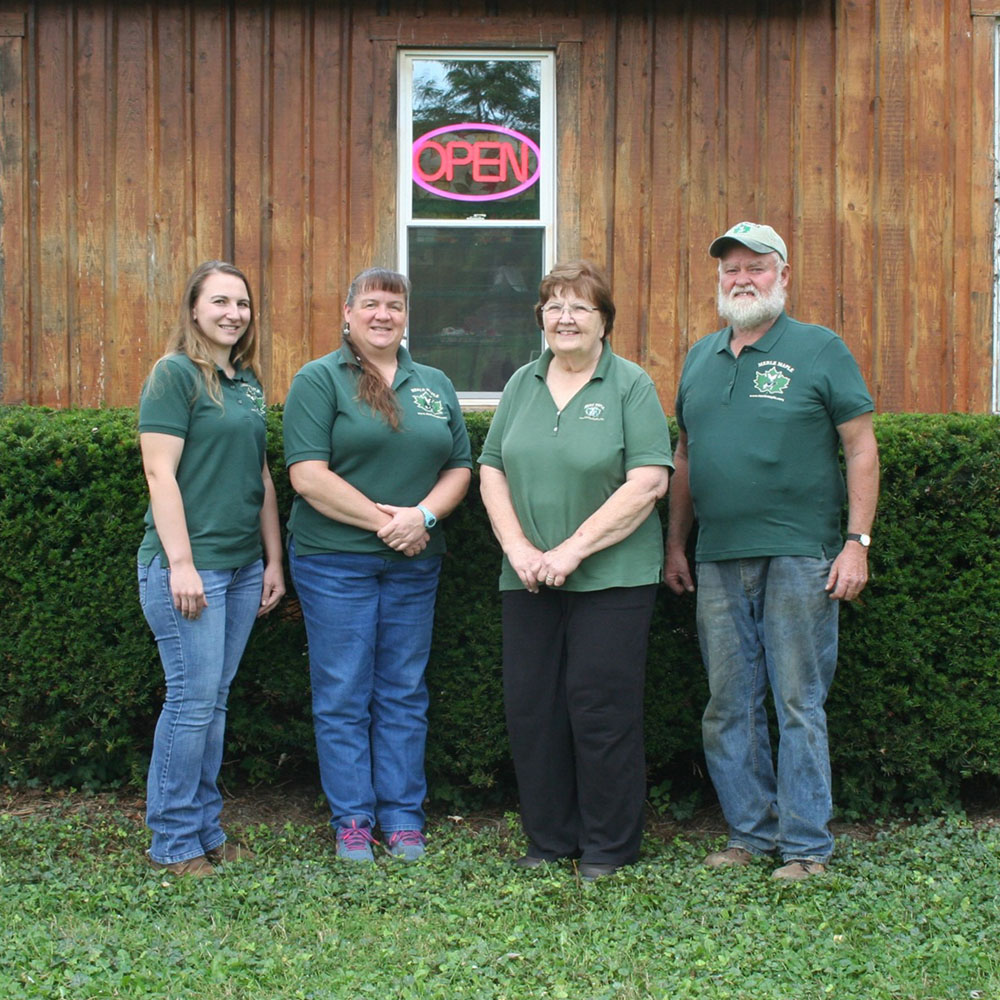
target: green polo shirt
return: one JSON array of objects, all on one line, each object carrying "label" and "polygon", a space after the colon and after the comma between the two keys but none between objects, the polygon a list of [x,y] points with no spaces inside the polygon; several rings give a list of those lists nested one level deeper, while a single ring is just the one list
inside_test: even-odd
[{"label": "green polo shirt", "polygon": [[699,528],[696,557],[699,562],[778,555],[832,557],[841,549],[840,520],[846,490],[840,465],[838,426],[875,408],[857,364],[841,338],[826,328],[797,322],[783,313],[766,334],[735,357],[730,349],[730,327],[702,339],[690,349],[682,371],[676,406],[677,423],[687,434],[690,488]]},{"label": "green polo shirt", "polygon": [[[383,418],[358,401],[358,372],[352,351],[346,346],[306,364],[295,376],[284,407],[284,440],[286,465],[312,460],[321,461],[372,501],[411,507],[423,501],[445,469],[471,468],[471,449],[461,409],[452,383],[440,370],[414,362],[405,348],[399,347],[397,372],[392,387],[400,406],[400,428],[394,431]],[[392,560],[408,558],[385,545],[373,532],[325,517],[296,495],[289,524],[298,555],[335,552],[376,554]],[[418,558],[439,555],[446,549],[440,523],[430,530],[430,542]]]},{"label": "green polo shirt", "polygon": [[[199,569],[237,569],[261,558],[260,514],[264,496],[262,473],[266,444],[266,415],[263,389],[250,370],[237,370],[232,379],[218,369],[222,398],[222,407],[210,398],[198,367],[185,354],[174,354],[160,360],[142,388],[139,409],[139,433],[161,433],[183,438],[184,446],[176,473],[195,565]],[[146,531],[137,556],[145,566],[158,554],[164,567],[168,562],[148,508],[145,517]]]},{"label": "green polo shirt", "polygon": [[[547,349],[538,361],[520,368],[507,383],[478,461],[505,473],[517,518],[527,538],[542,551],[553,548],[566,539],[622,485],[630,469],[652,465],[673,467],[668,425],[651,378],[637,365],[615,355],[606,340],[594,376],[559,412],[544,380],[553,354]],[[654,511],[625,539],[588,557],[567,579],[563,590],[586,591],[657,583],[661,578],[663,555],[660,520]],[[500,590],[523,589],[523,584],[504,555],[500,579]]]}]

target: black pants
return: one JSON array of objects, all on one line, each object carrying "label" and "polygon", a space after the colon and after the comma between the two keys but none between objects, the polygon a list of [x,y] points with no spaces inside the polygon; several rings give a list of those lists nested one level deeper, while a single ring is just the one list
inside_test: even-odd
[{"label": "black pants", "polygon": [[543,858],[577,857],[592,863],[630,864],[637,858],[641,841],[645,794],[645,767],[642,716],[647,643],[657,586],[646,586],[587,592],[573,592],[542,588],[538,595],[521,590],[502,593],[504,698],[507,723],[520,798],[523,827],[529,840],[529,854]]}]

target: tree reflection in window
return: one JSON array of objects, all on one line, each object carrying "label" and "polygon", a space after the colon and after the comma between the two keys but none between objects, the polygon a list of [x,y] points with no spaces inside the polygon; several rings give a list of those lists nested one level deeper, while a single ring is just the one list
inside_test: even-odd
[{"label": "tree reflection in window", "polygon": [[415,137],[436,128],[462,121],[480,122],[499,125],[522,132],[538,143],[539,137],[539,109],[540,69],[537,62],[524,60],[448,61],[420,60],[414,68],[413,132]]},{"label": "tree reflection in window", "polygon": [[[531,59],[447,60],[416,59],[413,68],[412,134],[414,141],[432,130],[463,123],[488,124],[512,129],[523,134],[538,145],[540,139],[541,73],[539,62]],[[482,209],[492,219],[538,219],[540,210],[538,185],[533,185],[519,194],[491,203]],[[413,218],[462,218],[470,214],[469,205],[432,194],[414,183],[413,188]],[[447,184],[455,193],[468,194],[484,190],[484,185],[471,179],[471,165],[455,167],[455,178]],[[497,139],[499,135],[491,133],[488,138]],[[469,132],[461,137],[468,141]]]},{"label": "tree reflection in window", "polygon": [[[552,224],[552,205],[540,178],[524,187],[524,179],[539,172],[550,190],[552,162],[539,163],[542,123],[553,118],[552,53],[443,53],[404,57],[409,108],[401,108],[411,144],[429,136],[419,160],[423,180],[432,190],[408,177],[411,199],[405,217],[406,268],[413,283],[408,332],[410,349],[415,359],[443,369],[466,399],[496,397],[512,373],[525,362],[537,358],[544,345],[532,312],[546,257],[546,234]],[[508,144],[517,166],[496,149],[496,143]],[[525,175],[523,157],[530,159],[530,174]],[[399,163],[413,164],[412,152]]]}]

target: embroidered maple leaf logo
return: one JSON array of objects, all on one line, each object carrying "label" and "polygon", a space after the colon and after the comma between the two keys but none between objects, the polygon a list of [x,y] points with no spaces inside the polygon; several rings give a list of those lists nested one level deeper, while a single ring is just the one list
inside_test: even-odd
[{"label": "embroidered maple leaf logo", "polygon": [[790,383],[790,379],[775,367],[765,371],[758,371],[754,380],[754,385],[758,392],[768,394],[781,395]]},{"label": "embroidered maple leaf logo", "polygon": [[439,395],[427,388],[416,388],[412,390],[413,400],[418,410],[426,414],[438,417],[442,417],[446,416],[444,406]]}]

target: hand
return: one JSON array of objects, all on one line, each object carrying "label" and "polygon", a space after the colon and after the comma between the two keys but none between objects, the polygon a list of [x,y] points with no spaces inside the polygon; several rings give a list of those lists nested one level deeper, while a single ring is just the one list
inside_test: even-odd
[{"label": "hand", "polygon": [[540,550],[529,542],[526,541],[516,547],[512,547],[506,554],[510,564],[528,591],[532,593],[538,593],[539,589],[538,580],[538,574],[543,554]]},{"label": "hand", "polygon": [[175,608],[180,611],[183,617],[189,620],[197,620],[200,616],[203,609],[208,606],[204,591],[202,579],[193,564],[170,566],[170,586]]},{"label": "hand", "polygon": [[429,533],[425,531],[422,537],[416,542],[400,550],[406,556],[411,558],[417,555],[425,549],[430,539]]},{"label": "hand", "polygon": [[867,549],[856,542],[847,541],[832,565],[825,588],[830,599],[851,601],[858,597],[866,585],[868,578]]},{"label": "hand", "polygon": [[424,514],[415,507],[401,507],[380,503],[375,503],[378,509],[389,516],[390,520],[375,533],[390,548],[408,555],[417,554],[425,548],[429,540],[429,534],[424,526]]},{"label": "hand", "polygon": [[694,592],[695,587],[686,553],[681,549],[675,549],[668,547],[666,553],[666,560],[664,578],[667,585],[677,595]]},{"label": "hand", "polygon": [[572,548],[567,540],[543,554],[541,562],[536,574],[537,583],[543,583],[549,588],[561,587],[580,564],[583,560]]},{"label": "hand", "polygon": [[263,583],[260,607],[257,613],[258,619],[273,610],[286,592],[282,567],[280,563],[265,566],[263,578]]}]

